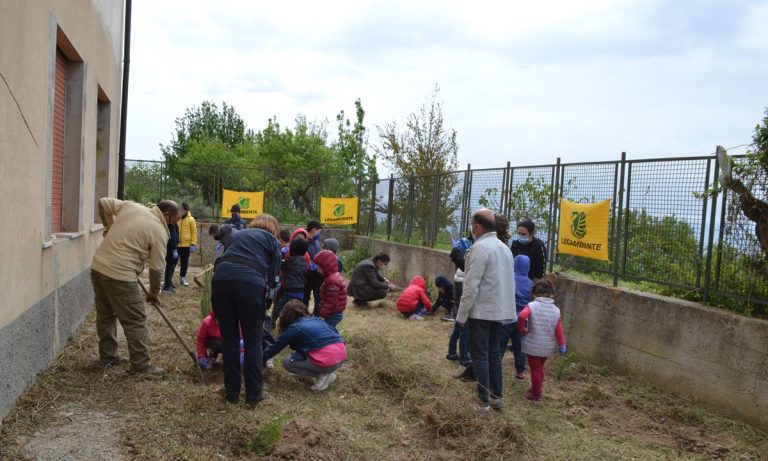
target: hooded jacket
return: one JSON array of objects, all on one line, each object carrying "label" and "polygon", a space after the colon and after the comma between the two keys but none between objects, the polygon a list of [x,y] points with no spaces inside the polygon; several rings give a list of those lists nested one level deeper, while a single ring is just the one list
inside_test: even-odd
[{"label": "hooded jacket", "polygon": [[198,329],[197,336],[197,353],[199,359],[207,356],[206,346],[208,339],[221,339],[221,332],[213,310],[211,309],[209,315],[204,318]]},{"label": "hooded jacket", "polygon": [[[290,238],[289,242],[298,236],[302,237],[306,240],[308,240],[308,235],[307,231],[303,228],[295,229]],[[304,255],[305,260],[307,269],[309,269],[309,266],[312,261],[308,250]],[[309,245],[308,248],[309,251]]]},{"label": "hooded jacket", "polygon": [[186,216],[182,218],[178,221],[179,233],[179,240],[178,247],[189,247],[192,245],[197,245],[197,231],[196,222],[190,211],[187,211]]},{"label": "hooded jacket", "polygon": [[514,257],[515,283],[515,294],[516,312],[519,314],[522,310],[531,300],[531,296],[533,282],[528,276],[530,268],[530,259],[524,255],[519,255]]},{"label": "hooded jacket", "polygon": [[324,319],[333,314],[340,314],[345,310],[347,302],[347,290],[346,283],[342,276],[338,270],[336,255],[330,250],[321,250],[315,257],[314,261],[317,266],[322,269],[324,280],[320,287],[320,317]]},{"label": "hooded jacket", "polygon": [[424,278],[421,276],[414,276],[412,279],[410,284],[405,288],[396,302],[396,305],[399,312],[404,313],[410,313],[415,311],[420,300],[429,312],[432,312],[432,304],[426,293],[426,284]]},{"label": "hooded jacket", "polygon": [[432,310],[434,312],[440,307],[444,307],[449,313],[452,312],[454,305],[453,292],[454,288],[452,283],[444,276],[441,275],[436,277],[435,282],[436,287],[438,287],[438,296]]},{"label": "hooded jacket", "polygon": [[337,239],[333,238],[328,238],[323,241],[323,245],[325,245],[325,248],[331,251],[337,255],[338,270],[341,274],[344,270],[343,260],[338,256],[338,252],[340,248],[340,245]]}]

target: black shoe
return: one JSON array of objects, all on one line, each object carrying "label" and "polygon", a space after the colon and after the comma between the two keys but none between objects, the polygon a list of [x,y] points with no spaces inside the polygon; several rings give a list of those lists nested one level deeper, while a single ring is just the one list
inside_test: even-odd
[{"label": "black shoe", "polygon": [[472,367],[468,367],[460,374],[453,377],[456,379],[458,379],[462,381],[473,382],[476,380],[475,377]]},{"label": "black shoe", "polygon": [[175,293],[176,289],[173,285],[167,285],[162,288],[163,293],[164,292],[169,293]]},{"label": "black shoe", "polygon": [[456,354],[447,354],[445,358],[450,361],[459,361],[459,356]]},{"label": "black shoe", "polygon": [[463,367],[467,368],[471,368],[471,361],[466,361],[462,360],[461,362],[460,360],[460,365]]},{"label": "black shoe", "polygon": [[368,307],[368,305],[367,301],[356,299],[354,299],[353,302],[354,306],[360,308],[364,308]]},{"label": "black shoe", "polygon": [[262,394],[261,394],[254,396],[250,395],[246,397],[245,401],[246,405],[252,408],[256,407],[259,403],[265,400],[265,396]]}]

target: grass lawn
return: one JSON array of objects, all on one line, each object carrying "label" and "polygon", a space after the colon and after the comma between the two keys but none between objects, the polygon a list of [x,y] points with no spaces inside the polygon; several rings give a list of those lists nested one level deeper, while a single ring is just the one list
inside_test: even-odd
[{"label": "grass lawn", "polygon": [[[360,311],[350,305],[339,328],[349,347],[349,361],[338,371],[338,380],[324,393],[316,393],[284,370],[280,362],[287,350],[276,358],[276,369],[265,371],[265,401],[255,409],[224,403],[216,390],[224,380],[220,366],[206,373],[207,385],[203,385],[190,357],[152,307],[148,305],[153,361],[169,371],[160,379],[140,379],[126,374],[127,365],[105,368],[98,365],[94,313],[89,316],[54,362],[21,397],[0,426],[0,459],[68,459],[209,460],[213,459],[376,460],[476,460],[715,459],[752,460],[767,459],[768,437],[758,430],[585,361],[577,352],[548,361],[543,403],[535,404],[520,399],[530,382],[513,380],[511,353],[504,358],[505,412],[478,413],[470,407],[476,400],[473,384],[452,379],[460,367],[444,358],[452,324],[440,321],[439,315],[421,322],[404,320],[398,316],[390,299]],[[191,286],[161,298],[173,322],[192,347],[200,317],[200,289]]]}]

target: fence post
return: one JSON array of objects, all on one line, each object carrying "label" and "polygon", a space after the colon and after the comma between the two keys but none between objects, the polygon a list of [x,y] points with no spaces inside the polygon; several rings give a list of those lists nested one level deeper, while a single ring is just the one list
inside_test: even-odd
[{"label": "fence post", "polygon": [[362,206],[362,199],[361,201],[363,190],[363,181],[361,177],[357,177],[358,187],[357,201],[358,205],[357,207],[358,213],[358,217],[356,229],[357,235],[361,234],[360,230],[363,225],[360,216],[362,209],[361,204]]},{"label": "fence post", "polygon": [[728,190],[724,188],[722,195],[719,231],[718,236],[717,254],[714,277],[714,291],[720,291],[720,286],[719,284],[722,267],[722,258],[723,242],[727,215],[726,210],[728,203],[727,203],[729,192]]},{"label": "fence post", "polygon": [[500,208],[499,212],[503,214],[508,217],[509,205],[508,191],[511,186],[511,164],[508,160],[506,167],[504,171],[501,192],[500,190],[501,195]]},{"label": "fence post", "polygon": [[698,244],[698,251],[696,256],[695,279],[695,286],[702,291],[702,297],[704,297],[703,291],[702,276],[703,269],[702,264],[702,260],[704,257],[704,249],[706,230],[707,209],[708,201],[707,192],[709,188],[709,179],[711,172],[711,160],[707,159],[706,171],[704,181],[703,197],[701,215],[701,221]]},{"label": "fence post", "polygon": [[[717,186],[719,178],[719,161],[716,154],[714,158],[713,187],[713,193],[711,203],[710,220],[708,232],[708,237],[703,285],[702,290],[702,298],[703,302],[707,302],[709,298],[712,264],[712,259],[714,248],[714,225],[717,214],[717,201],[718,193]],[[706,207],[706,195],[705,197],[705,209]]]},{"label": "fence post", "polygon": [[390,240],[391,236],[392,228],[393,199],[394,197],[394,179],[393,174],[390,175],[389,186],[388,206],[387,221],[387,240]]},{"label": "fence post", "polygon": [[434,248],[439,230],[438,221],[439,217],[440,195],[440,174],[439,172],[434,175],[433,200],[431,222],[430,243],[430,247]]},{"label": "fence post", "polygon": [[464,185],[463,189],[461,211],[461,228],[459,232],[460,233],[459,237],[461,237],[466,228],[467,228],[469,211],[468,209],[470,205],[472,185],[471,186],[472,179],[472,175],[471,164],[467,163],[467,169],[465,173]]},{"label": "fence post", "polygon": [[622,226],[624,187],[625,170],[626,166],[626,152],[622,152],[621,156],[619,178],[618,201],[617,222],[615,228],[615,235],[614,239],[615,245],[614,268],[613,286],[618,286],[619,276],[620,272],[619,269],[620,241]]},{"label": "fence post", "polygon": [[375,230],[376,218],[376,195],[377,185],[379,181],[377,178],[371,180],[371,204],[369,222],[367,235],[373,235]]},{"label": "fence post", "polygon": [[415,191],[416,175],[411,175],[408,180],[407,216],[406,223],[406,243],[410,244],[411,239],[412,235],[414,207],[413,203],[414,201]]},{"label": "fence post", "polygon": [[547,232],[548,230],[547,243],[548,272],[552,272],[554,265],[555,247],[557,240],[555,229],[559,210],[558,203],[559,192],[561,189],[560,185],[561,179],[561,158],[558,156],[556,164],[553,168],[551,179],[551,187],[550,206],[548,215]]}]

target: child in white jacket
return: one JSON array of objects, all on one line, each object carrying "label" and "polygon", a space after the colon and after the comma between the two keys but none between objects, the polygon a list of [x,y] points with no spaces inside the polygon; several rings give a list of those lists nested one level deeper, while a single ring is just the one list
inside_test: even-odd
[{"label": "child in white jacket", "polygon": [[544,365],[548,357],[558,349],[562,355],[566,353],[566,346],[561,317],[559,308],[555,305],[553,297],[555,291],[553,283],[546,279],[539,279],[534,282],[532,289],[532,294],[535,299],[524,308],[518,316],[518,330],[525,335],[522,341],[522,351],[526,354],[531,374],[531,387],[523,395],[523,399],[539,403],[542,399],[542,389],[544,378]]}]

